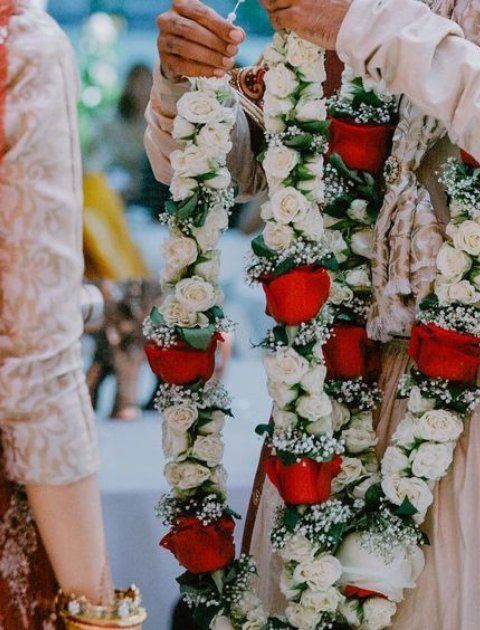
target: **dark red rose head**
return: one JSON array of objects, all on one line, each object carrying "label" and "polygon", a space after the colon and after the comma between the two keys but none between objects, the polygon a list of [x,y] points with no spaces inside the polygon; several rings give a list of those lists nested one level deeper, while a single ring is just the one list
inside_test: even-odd
[{"label": "dark red rose head", "polygon": [[480,163],[471,155],[467,152],[461,149],[460,154],[460,155],[462,162],[468,166],[475,168],[479,168],[480,167]]},{"label": "dark red rose head", "polygon": [[366,171],[377,176],[382,174],[385,163],[391,152],[393,134],[395,129],[394,125],[382,125],[359,123],[338,118],[332,118],[330,124],[329,154],[334,153],[339,154],[346,166],[353,170]]},{"label": "dark red rose head", "polygon": [[217,521],[205,526],[197,517],[179,517],[175,526],[161,541],[160,545],[172,552],[180,564],[193,574],[212,572],[223,568],[232,562],[235,556],[234,532],[235,522],[231,516],[224,515]]},{"label": "dark red rose head", "polygon": [[289,465],[284,465],[277,456],[269,456],[264,463],[265,470],[270,480],[274,484],[282,498],[286,503],[294,505],[303,504],[316,504],[328,500],[331,495],[331,487],[332,481],[341,471],[342,458],[336,454],[330,462],[317,462],[308,458],[302,458],[299,462]]},{"label": "dark red rose head", "polygon": [[183,342],[178,342],[169,348],[163,348],[152,342],[145,345],[145,351],[152,371],[166,383],[181,385],[189,384],[199,380],[208,381],[213,375],[215,368],[215,355],[218,342],[222,339],[220,335],[214,335],[210,346],[205,350],[198,350]]},{"label": "dark red rose head", "polygon": [[296,325],[314,318],[328,299],[330,288],[330,278],[328,273],[325,269],[311,266],[301,266],[277,277],[267,276],[261,279],[266,297],[266,312],[278,322],[287,325]]},{"label": "dark red rose head", "polygon": [[323,348],[328,378],[333,379],[353,379],[361,377],[367,380],[374,378],[378,374],[380,367],[380,354],[378,344],[368,339],[365,327],[346,324],[334,324],[331,336]]}]

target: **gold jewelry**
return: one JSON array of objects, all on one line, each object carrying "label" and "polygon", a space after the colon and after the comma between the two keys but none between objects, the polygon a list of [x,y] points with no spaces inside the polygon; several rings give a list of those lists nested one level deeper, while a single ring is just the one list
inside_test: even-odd
[{"label": "gold jewelry", "polygon": [[98,605],[93,605],[84,597],[77,597],[73,594],[67,595],[61,591],[57,597],[57,608],[68,630],[114,630],[122,628],[133,630],[142,630],[142,625],[147,617],[146,611],[140,607],[141,597],[137,587],[133,586],[123,591],[116,590],[112,603],[106,606]]}]

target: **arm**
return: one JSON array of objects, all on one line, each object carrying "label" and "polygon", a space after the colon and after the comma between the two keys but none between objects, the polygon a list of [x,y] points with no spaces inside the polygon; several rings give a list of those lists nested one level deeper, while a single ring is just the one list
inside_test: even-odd
[{"label": "arm", "polygon": [[[163,183],[168,184],[171,179],[172,173],[169,156],[178,146],[171,134],[176,113],[176,104],[178,100],[188,89],[188,82],[184,81],[176,83],[165,78],[157,66],[154,76],[154,83],[150,102],[146,114],[148,126],[145,136],[145,146],[156,178]],[[239,188],[238,202],[246,202],[265,190],[265,181],[263,172],[251,147],[251,133],[246,115],[240,107],[237,112],[237,118],[232,140],[235,150],[228,156],[228,165],[233,177]]]},{"label": "arm", "polygon": [[461,28],[450,20],[435,15],[423,3],[413,0],[354,0],[342,24],[337,41],[337,50],[340,57],[357,75],[378,80],[383,79],[391,92],[395,94],[405,94],[426,113],[442,121],[447,126],[452,140],[480,160],[480,49],[474,44],[464,39]]}]

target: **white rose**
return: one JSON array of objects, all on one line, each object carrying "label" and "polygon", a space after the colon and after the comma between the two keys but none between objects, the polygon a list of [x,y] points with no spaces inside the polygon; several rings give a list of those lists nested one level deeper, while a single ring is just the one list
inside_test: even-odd
[{"label": "white rose", "polygon": [[190,138],[195,134],[196,128],[197,127],[181,116],[177,116],[174,120],[172,135],[172,137],[178,140],[184,140]]},{"label": "white rose", "polygon": [[351,270],[349,270],[345,273],[345,279],[346,283],[352,287],[360,289],[363,288],[369,288],[371,285],[371,279],[370,270],[366,265],[362,265],[358,267]]},{"label": "white rose", "polygon": [[227,485],[228,477],[226,469],[221,465],[212,469],[210,479],[211,483],[213,484],[223,492],[225,492]]},{"label": "white rose", "polygon": [[217,99],[214,94],[196,91],[185,93],[180,99],[177,104],[177,108],[178,114],[193,124],[205,124],[217,121],[222,118],[223,108]]},{"label": "white rose", "polygon": [[347,244],[345,241],[341,232],[337,230],[325,230],[325,244],[328,250],[331,251],[338,261],[340,263],[345,262],[348,257],[349,249]]},{"label": "white rose", "polygon": [[358,599],[354,599],[352,600],[346,600],[342,602],[339,608],[339,611],[349,625],[354,628],[358,628],[361,626],[362,614],[362,606]]},{"label": "white rose", "polygon": [[372,259],[374,240],[374,234],[373,230],[369,228],[365,228],[354,232],[352,235],[351,240],[350,247],[353,253],[368,259]]},{"label": "white rose", "polygon": [[161,270],[160,275],[160,279],[163,287],[173,284],[177,282],[181,279],[182,274],[182,270],[176,267],[172,267],[168,265],[164,265]]},{"label": "white rose", "polygon": [[225,413],[219,410],[217,410],[212,412],[211,417],[211,421],[207,423],[202,425],[198,430],[201,435],[205,435],[216,434],[221,433],[224,427],[225,423]]},{"label": "white rose", "polygon": [[260,213],[262,220],[266,222],[272,219],[273,219],[273,215],[271,203],[268,201],[261,205],[260,212]]},{"label": "white rose", "polygon": [[269,93],[278,98],[284,98],[288,97],[294,93],[298,87],[298,82],[295,73],[287,68],[284,64],[280,64],[268,70],[264,78],[266,89]]},{"label": "white rose", "polygon": [[227,168],[220,168],[217,172],[215,176],[205,181],[204,184],[208,187],[217,190],[222,190],[228,188],[231,182],[231,177],[230,173]]},{"label": "white rose", "polygon": [[476,289],[480,291],[480,269],[476,269],[472,271],[471,276],[471,280]]},{"label": "white rose", "polygon": [[370,450],[360,454],[359,457],[363,464],[365,471],[369,474],[375,473],[380,470],[380,465],[376,454],[374,450]]},{"label": "white rose", "polygon": [[467,254],[452,247],[445,242],[440,248],[437,257],[436,262],[438,270],[446,277],[452,279],[461,279],[464,274],[469,270],[472,264],[471,258]]},{"label": "white rose", "polygon": [[396,505],[401,505],[406,498],[416,508],[418,512],[425,512],[433,501],[433,496],[431,491],[427,484],[421,479],[414,477],[387,477],[382,480],[382,488],[388,500]]},{"label": "white rose", "polygon": [[298,390],[294,389],[290,386],[278,381],[274,381],[268,378],[267,385],[267,389],[270,396],[273,400],[280,408],[284,408],[294,401],[298,396]]},{"label": "white rose", "polygon": [[284,568],[283,569],[280,575],[279,587],[282,593],[288,600],[295,598],[299,593],[300,585],[295,582],[292,575],[288,569]]},{"label": "white rose", "polygon": [[435,408],[435,400],[426,398],[422,396],[420,388],[414,385],[411,390],[409,396],[407,404],[408,409],[411,413],[416,414],[420,414],[426,411],[431,410]]},{"label": "white rose", "polygon": [[322,178],[324,174],[324,160],[323,155],[319,155],[315,157],[308,159],[305,164],[307,166],[308,170],[311,174],[316,176]]},{"label": "white rose", "polygon": [[175,295],[179,303],[188,309],[194,312],[207,311],[216,304],[217,298],[214,286],[200,277],[195,276],[181,280],[175,287]]},{"label": "white rose", "polygon": [[310,422],[306,427],[307,433],[317,436],[325,434],[333,435],[333,427],[331,417],[329,414],[313,422]]},{"label": "white rose", "polygon": [[265,127],[266,131],[270,133],[283,133],[286,129],[287,125],[281,116],[271,116],[265,115],[264,119]]},{"label": "white rose", "polygon": [[308,589],[302,593],[301,604],[307,608],[312,608],[318,612],[335,612],[339,606],[345,599],[337,588],[333,587],[327,588],[329,589],[318,591]]},{"label": "white rose", "polygon": [[235,626],[232,623],[229,618],[223,615],[215,617],[212,622],[210,626],[211,630],[235,630]]},{"label": "white rose", "polygon": [[384,598],[377,597],[373,597],[366,600],[363,607],[363,623],[365,630],[381,630],[390,626],[397,609],[396,604]]},{"label": "white rose", "polygon": [[362,199],[355,199],[351,204],[348,210],[347,209],[347,214],[351,219],[364,224],[370,224],[371,222],[367,212],[368,202]]},{"label": "white rose", "polygon": [[213,434],[211,435],[197,437],[192,448],[192,456],[205,462],[210,467],[215,467],[221,462],[224,451],[224,443],[218,435]]},{"label": "white rose", "polygon": [[286,562],[294,561],[300,563],[313,561],[315,552],[315,548],[312,544],[304,535],[297,533],[289,538],[284,548],[280,552],[282,559]]},{"label": "white rose", "polygon": [[194,263],[198,256],[198,249],[195,240],[187,237],[169,237],[162,245],[162,251],[166,261],[167,265],[173,268],[181,269]]},{"label": "white rose", "polygon": [[210,472],[208,468],[199,464],[186,461],[181,463],[169,462],[164,469],[164,473],[167,481],[171,486],[176,487],[182,490],[189,490],[200,486],[210,478]]},{"label": "white rose", "polygon": [[315,343],[315,344],[312,351],[313,356],[317,361],[322,362],[324,361],[323,344],[319,341]]},{"label": "white rose", "polygon": [[218,123],[216,124],[211,124],[203,126],[198,134],[196,140],[197,145],[201,147],[213,157],[219,159],[224,159],[227,154],[232,150],[232,143],[230,139],[230,129],[229,125]]},{"label": "white rose", "polygon": [[415,417],[412,415],[407,413],[403,419],[401,420],[392,436],[392,441],[399,446],[409,449],[412,448],[416,440],[416,428]]},{"label": "white rose", "polygon": [[291,98],[278,98],[267,91],[264,98],[264,108],[266,120],[270,121],[284,116],[290,112],[293,108],[293,102]]},{"label": "white rose", "polygon": [[464,425],[461,419],[454,413],[444,410],[439,409],[425,412],[421,417],[416,419],[415,424],[415,434],[417,438],[429,441],[446,442],[458,439],[463,431]]},{"label": "white rose", "polygon": [[359,499],[365,499],[366,494],[371,486],[379,484],[381,480],[381,477],[379,473],[373,473],[368,477],[354,487],[352,491],[353,497]]},{"label": "white rose", "polygon": [[210,283],[214,284],[218,282],[220,270],[220,254],[219,250],[214,250],[205,255],[204,253],[205,260],[195,265],[194,270],[195,275],[200,277]]},{"label": "white rose", "polygon": [[268,221],[265,226],[263,234],[265,244],[274,251],[281,251],[286,249],[291,245],[295,235],[293,228],[273,221]]},{"label": "white rose", "polygon": [[203,252],[211,250],[215,248],[220,237],[220,233],[228,227],[228,212],[223,209],[216,209],[207,215],[204,225],[200,228],[193,228],[193,234],[198,244]]},{"label": "white rose", "polygon": [[167,408],[163,412],[163,417],[166,424],[174,431],[178,433],[184,433],[195,423],[198,418],[198,411],[196,407],[190,406],[187,404],[179,404],[177,405],[173,405]]},{"label": "white rose", "polygon": [[332,480],[332,489],[333,493],[338,493],[347,486],[359,480],[365,473],[361,460],[357,458],[343,457],[342,459],[341,472]]},{"label": "white rose", "polygon": [[332,405],[330,399],[327,394],[322,393],[315,395],[303,395],[299,397],[296,403],[296,409],[298,414],[307,420],[314,421],[329,415],[332,411]]},{"label": "white rose", "polygon": [[280,146],[272,146],[266,151],[263,163],[263,167],[268,178],[271,176],[282,180],[288,177],[292,170],[295,168],[299,161],[299,153],[293,149],[282,145]]},{"label": "white rose", "polygon": [[325,365],[319,364],[309,370],[303,377],[300,382],[302,389],[311,394],[317,394],[323,391],[323,387],[326,375],[327,370]]},{"label": "white rose", "polygon": [[[317,204],[323,202],[325,193],[325,187],[324,182],[322,177],[319,176],[314,178],[316,179],[301,180],[297,182],[297,188],[304,194],[307,199],[313,203]],[[322,218],[322,226],[323,224],[323,216]]]},{"label": "white rose", "polygon": [[345,440],[347,451],[352,454],[357,454],[376,445],[378,441],[378,439],[375,432],[363,429],[350,428],[342,432],[342,435]]},{"label": "white rose", "polygon": [[180,175],[188,178],[205,174],[211,171],[213,165],[212,164],[210,156],[201,148],[194,145],[189,145],[182,150],[178,149],[172,152],[170,158],[172,168],[176,175]]},{"label": "white rose", "polygon": [[400,545],[393,547],[391,557],[385,558],[380,554],[368,551],[368,546],[364,544],[363,535],[357,532],[346,536],[336,554],[343,568],[340,585],[352,585],[362,589],[373,591],[386,596],[389,600],[398,601],[403,600],[403,592],[405,588],[413,588],[424,566],[423,552],[417,547],[414,551]]},{"label": "white rose", "polygon": [[406,476],[410,467],[410,460],[401,449],[394,446],[389,446],[386,450],[381,463],[382,472],[385,477],[393,477]]},{"label": "white rose", "polygon": [[198,325],[202,327],[208,325],[208,318],[202,313],[191,312],[173,296],[168,295],[159,309],[167,324],[186,328],[196,327]]},{"label": "white rose", "polygon": [[349,428],[357,429],[361,429],[369,431],[373,431],[373,415],[371,411],[364,411],[362,412],[358,412],[352,415],[350,426]]},{"label": "white rose", "polygon": [[281,409],[275,405],[274,406],[272,414],[276,427],[280,429],[286,429],[296,424],[298,420],[296,414]]},{"label": "white rose", "polygon": [[245,591],[238,603],[238,607],[245,613],[249,613],[249,612],[258,610],[261,607],[262,603],[259,597],[254,593],[250,591]]},{"label": "white rose", "polygon": [[451,283],[447,281],[441,276],[435,280],[435,292],[441,304],[457,303],[468,304],[474,304],[480,301],[480,294],[472,284],[467,280],[463,280]]},{"label": "white rose", "polygon": [[293,627],[299,630],[312,630],[317,626],[318,618],[318,614],[316,610],[312,608],[307,608],[299,603],[290,603],[287,607],[285,611],[286,618]]},{"label": "white rose", "polygon": [[295,229],[303,233],[306,238],[315,241],[319,241],[323,235],[324,232],[323,219],[321,214],[317,208],[310,208],[305,215],[300,221],[295,221],[294,225]]},{"label": "white rose", "polygon": [[456,248],[464,251],[471,255],[476,257],[480,256],[480,225],[474,221],[470,220],[467,220],[459,224],[453,236],[453,242]]},{"label": "white rose", "polygon": [[322,121],[326,119],[327,110],[326,109],[326,103],[325,99],[308,97],[309,96],[302,96],[299,100],[295,110],[295,116],[297,120],[301,122],[318,121]]},{"label": "white rose", "polygon": [[334,431],[338,431],[350,421],[350,411],[348,407],[332,399],[332,419],[333,427]]},{"label": "white rose", "polygon": [[265,49],[263,54],[263,58],[265,62],[269,67],[274,66],[282,62],[284,58],[283,54],[277,50],[274,45],[269,44]]},{"label": "white rose", "polygon": [[329,298],[332,303],[338,305],[351,302],[354,296],[353,292],[350,287],[347,286],[338,282],[332,282],[331,285]]},{"label": "white rose", "polygon": [[298,69],[303,74],[303,78],[307,81],[313,81],[317,83],[322,83],[326,78],[324,66],[324,54],[322,50],[313,43],[298,37],[294,33],[290,33],[287,39],[285,54],[287,62]]},{"label": "white rose", "polygon": [[324,590],[336,583],[340,579],[342,572],[342,567],[338,559],[332,555],[328,554],[323,554],[310,561],[311,560],[300,562],[295,568],[293,574],[294,581],[299,584],[305,584],[313,590]]},{"label": "white rose", "polygon": [[265,368],[269,378],[273,381],[284,383],[288,385],[294,385],[300,382],[309,370],[309,362],[292,348],[281,348],[273,352],[266,352],[264,359]]},{"label": "white rose", "polygon": [[183,177],[177,174],[174,174],[171,181],[170,188],[172,195],[173,200],[177,202],[186,200],[192,196],[198,187],[198,183],[195,179],[187,177]]},{"label": "white rose", "polygon": [[418,449],[414,450],[410,455],[410,459],[412,467],[412,471],[415,476],[433,480],[437,480],[445,475],[453,459],[453,453],[455,446],[455,442],[448,442],[440,444],[426,442],[420,445]]},{"label": "white rose", "polygon": [[278,223],[286,224],[300,220],[305,217],[309,205],[307,200],[304,195],[292,187],[286,187],[276,192],[271,199],[273,216]]},{"label": "white rose", "polygon": [[189,443],[188,434],[184,432],[180,433],[173,430],[165,423],[162,424],[162,445],[165,456],[168,458],[183,459],[179,456],[183,454],[185,458]]}]

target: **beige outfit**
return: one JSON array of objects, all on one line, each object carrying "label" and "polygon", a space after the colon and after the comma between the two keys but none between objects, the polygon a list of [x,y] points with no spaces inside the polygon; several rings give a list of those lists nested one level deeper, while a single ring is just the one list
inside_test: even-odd
[{"label": "beige outfit", "polygon": [[95,472],[98,462],[93,415],[84,379],[80,341],[83,329],[81,310],[81,288],[83,269],[81,163],[77,141],[76,102],[78,81],[73,52],[67,39],[57,25],[44,13],[33,8],[28,0],[17,0],[15,12],[8,27],[8,46],[9,56],[5,128],[6,151],[3,158],[0,182],[0,419],[7,473],[11,479],[26,483],[60,485],[74,482]]},{"label": "beige outfit", "polygon": [[[382,241],[378,250],[377,289],[387,287],[392,297],[396,291],[419,299],[433,278],[435,252],[441,241],[442,228],[448,220],[444,195],[435,175],[441,163],[456,150],[443,136],[446,130],[426,113],[442,120],[452,139],[480,159],[480,49],[465,40],[458,25],[435,15],[415,0],[355,0],[343,25],[339,40],[339,56],[351,66],[357,74],[384,80],[391,90],[409,95],[402,103],[402,120],[396,132],[393,153],[400,166],[400,177],[389,188],[377,227],[377,238],[388,238],[388,246]],[[451,472],[437,485],[435,500],[425,527],[433,546],[426,548],[426,568],[414,590],[409,591],[394,620],[394,630],[478,630],[480,615],[480,565],[476,554],[479,547],[480,494],[477,475],[480,470],[480,415],[477,411],[460,440]],[[254,500],[259,503],[250,549],[259,567],[258,591],[270,613],[281,613],[285,606],[277,584],[282,564],[279,557],[272,553],[269,541],[273,512],[282,502],[275,488],[267,480]],[[175,145],[170,135],[176,100],[188,88],[186,84],[171,85],[157,73],[148,112],[147,148],[157,177],[167,184],[171,175],[168,157]],[[380,456],[404,411],[404,402],[396,400],[398,378],[408,369],[407,341],[395,340],[383,347],[381,385],[385,394],[377,428]],[[235,162],[230,155],[230,166],[243,194],[257,194],[264,188],[264,180],[254,159],[244,113],[239,111],[235,140]],[[480,20],[475,1],[436,0],[436,11],[461,23],[471,40],[478,41]],[[394,323],[407,331],[415,310],[414,298]],[[391,315],[398,303],[388,301],[384,306]],[[390,316],[384,324],[391,325]]]}]

